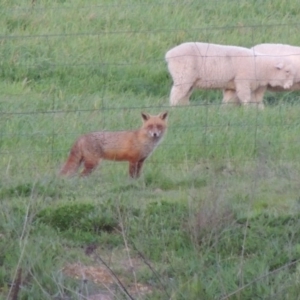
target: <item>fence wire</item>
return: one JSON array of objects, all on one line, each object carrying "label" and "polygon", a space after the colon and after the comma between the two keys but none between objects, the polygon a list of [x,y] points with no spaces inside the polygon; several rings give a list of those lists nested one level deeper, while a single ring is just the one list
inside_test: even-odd
[{"label": "fence wire", "polygon": [[[196,36],[209,37],[213,32],[222,35],[234,31],[247,33],[247,46],[256,45],[255,32],[270,30],[274,32],[279,28],[299,30],[300,24],[279,23],[270,25],[248,25],[184,28],[158,28],[151,30],[117,30],[20,35],[10,34],[0,36],[0,41],[3,47],[0,56],[0,76],[4,82],[0,101],[1,147],[2,165],[5,166],[11,157],[25,154],[32,157],[51,154],[53,170],[67,154],[76,137],[87,132],[99,130],[125,130],[136,129],[140,126],[139,113],[145,110],[153,111],[170,110],[168,137],[160,147],[162,155],[155,159],[151,159],[149,163],[170,165],[185,160],[190,147],[192,153],[188,157],[190,164],[196,163],[203,157],[212,157],[223,149],[228,152],[224,160],[230,161],[235,159],[234,149],[237,145],[241,146],[243,134],[253,136],[245,142],[247,147],[252,148],[252,156],[244,157],[243,161],[254,159],[253,153],[257,150],[257,145],[263,142],[272,143],[277,131],[297,131],[298,124],[295,118],[289,118],[295,109],[287,106],[283,101],[274,99],[279,98],[289,103],[296,102],[299,96],[295,93],[267,94],[267,100],[270,104],[267,113],[256,109],[242,111],[231,104],[229,114],[221,103],[222,94],[218,91],[197,91],[189,106],[169,108],[169,95],[172,83],[164,57],[165,53],[174,42],[169,42],[158,49],[155,54],[147,54],[146,50],[128,49],[114,61],[109,50],[110,43],[102,43],[102,39],[113,39],[114,34],[129,39],[153,39],[152,50],[159,44],[154,37],[161,33],[166,36],[184,33],[185,38],[192,38],[196,41]],[[285,151],[287,147],[297,148],[300,141],[293,133],[288,137],[282,137],[276,141],[276,149],[271,147],[269,151],[276,152],[276,159],[291,160],[292,155]],[[77,10],[92,9],[100,11],[120,4],[81,6]],[[55,78],[36,93],[30,88],[55,74]],[[21,7],[6,9],[2,12],[14,14],[28,9]],[[19,83],[15,89],[5,89],[5,81]],[[76,42],[87,44],[82,53],[76,52]],[[85,82],[90,82],[91,91],[81,92]],[[46,10],[68,10],[74,7],[51,7]],[[156,1],[150,5],[173,5],[174,3]],[[33,4],[31,12],[43,11],[45,9]],[[182,147],[181,156],[174,156],[173,151]],[[69,84],[76,77],[81,86]],[[147,77],[147,69],[156,70],[151,76]],[[189,134],[188,142],[178,136]],[[123,94],[134,99],[128,102],[123,98]],[[97,49],[92,56],[91,44]],[[131,5],[121,3],[120,7],[130,7]],[[69,86],[68,91],[64,91],[64,86]],[[197,152],[197,148],[206,149]],[[243,44],[243,36],[239,44]],[[142,97],[147,101],[139,101]],[[186,116],[184,111],[190,111]],[[280,157],[280,151],[285,153]],[[131,4],[135,6],[145,4]]]}]

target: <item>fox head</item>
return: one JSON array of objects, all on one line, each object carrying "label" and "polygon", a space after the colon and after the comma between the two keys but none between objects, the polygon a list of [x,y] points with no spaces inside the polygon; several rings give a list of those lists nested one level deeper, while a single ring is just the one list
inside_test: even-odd
[{"label": "fox head", "polygon": [[141,113],[141,114],[143,121],[143,128],[146,132],[148,136],[149,137],[155,139],[160,139],[163,135],[166,129],[167,125],[167,120],[168,112],[166,111],[154,116],[147,113]]}]

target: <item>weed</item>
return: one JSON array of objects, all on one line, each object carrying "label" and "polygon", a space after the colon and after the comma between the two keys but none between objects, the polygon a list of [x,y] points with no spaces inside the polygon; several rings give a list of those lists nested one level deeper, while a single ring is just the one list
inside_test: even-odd
[{"label": "weed", "polygon": [[[155,114],[167,105],[172,83],[164,59],[166,51],[177,44],[188,41],[200,41],[249,47],[264,42],[298,44],[298,19],[300,8],[296,0],[252,1],[216,1],[91,1],[87,4],[80,0],[34,1],[2,0],[0,15],[1,46],[0,65],[0,298],[7,299],[13,294],[11,288],[21,278],[22,283],[17,296],[21,299],[79,299],[91,297],[96,289],[63,273],[65,266],[72,262],[93,265],[102,264],[96,257],[103,253],[110,259],[117,253],[126,253],[128,260],[140,252],[146,262],[142,271],[131,266],[126,271],[124,286],[139,285],[139,281],[151,287],[152,293],[133,297],[152,299],[299,299],[299,180],[300,176],[299,151],[299,92],[266,93],[264,111],[220,106],[222,95],[221,91],[196,91],[191,98],[191,105],[171,109],[168,132],[162,144],[147,161],[141,178],[133,182],[127,178],[127,164],[106,162],[87,179],[75,178],[63,180],[57,174],[75,138],[86,132],[104,130],[125,130],[138,127],[141,109]],[[118,261],[108,265],[117,275],[122,262]],[[90,245],[97,247],[89,256],[83,251]]]}]

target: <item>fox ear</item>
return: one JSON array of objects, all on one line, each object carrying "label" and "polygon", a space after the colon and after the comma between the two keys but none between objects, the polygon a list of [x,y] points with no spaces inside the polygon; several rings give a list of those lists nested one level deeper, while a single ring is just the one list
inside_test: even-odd
[{"label": "fox ear", "polygon": [[147,113],[142,112],[141,115],[143,120],[146,121],[150,118],[150,115]]},{"label": "fox ear", "polygon": [[158,115],[160,119],[161,118],[163,120],[165,120],[166,119],[168,115],[168,111],[164,111],[166,112],[163,112]]}]

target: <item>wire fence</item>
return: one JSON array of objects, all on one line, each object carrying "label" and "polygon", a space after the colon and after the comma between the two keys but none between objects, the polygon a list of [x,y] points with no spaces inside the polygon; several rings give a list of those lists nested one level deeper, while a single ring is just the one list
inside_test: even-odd
[{"label": "wire fence", "polygon": [[[238,218],[262,212],[266,208],[276,216],[287,211],[299,213],[300,139],[299,135],[300,119],[299,91],[265,92],[265,110],[260,110],[256,104],[248,108],[240,107],[233,103],[222,103],[222,90],[194,90],[189,105],[170,107],[169,101],[172,82],[164,57],[167,50],[183,42],[194,41],[251,47],[262,42],[272,41],[296,45],[300,29],[300,23],[280,23],[268,25],[199,26],[169,25],[145,26],[139,21],[131,27],[121,26],[130,9],[137,14],[148,9],[168,10],[184,8],[196,1],[185,1],[177,8],[178,1],[144,1],[130,4],[116,1],[103,5],[79,5],[74,7],[65,2],[63,6],[41,6],[38,0],[32,0],[29,5],[1,9],[0,15],[6,20],[7,33],[0,36],[0,196],[8,199],[3,208],[7,228],[11,231],[6,205],[16,211],[22,234],[26,233],[18,207],[20,203],[35,202],[51,207],[56,199],[81,201],[92,200],[101,211],[100,203],[121,203],[123,193],[126,201],[140,207],[141,201],[149,203],[155,199],[183,202],[190,206],[187,217],[192,221],[169,232],[165,230],[167,210],[161,205],[161,214],[151,210],[149,214],[159,223],[158,245],[170,243],[165,237],[172,239],[188,227],[195,240],[195,253],[216,254],[216,261],[203,254],[203,264],[184,261],[188,275],[181,285],[189,289],[190,275],[198,272],[195,266],[216,284],[220,298],[225,299],[266,280],[268,286],[271,277],[299,261],[297,256],[298,250],[283,249],[286,242],[291,249],[298,229],[285,218],[279,224],[266,220],[266,231],[262,226],[250,240],[250,229],[256,221],[235,224],[240,237],[236,238],[235,233],[227,230],[220,204],[234,203]],[[116,165],[101,169],[101,185],[98,177],[85,182],[69,180],[63,185],[48,177],[49,173],[56,176],[65,161],[73,143],[82,134],[97,131],[118,131],[138,129],[142,123],[140,113],[144,111],[155,114],[166,110],[169,112],[167,133],[162,142],[145,164],[147,178],[138,192],[134,185],[127,185],[121,180],[128,167]],[[250,276],[221,291],[224,278],[235,278],[235,274],[244,274],[244,261],[257,255],[251,248],[260,243],[263,231],[275,250],[268,253],[265,242],[258,254],[278,258],[277,252],[287,256],[271,265],[258,262],[249,272]],[[168,249],[164,245],[163,262],[175,270],[161,268],[157,276],[163,291],[168,295],[167,285],[185,295],[172,273],[180,269],[168,255]],[[157,245],[139,227],[140,222],[135,227],[141,236],[142,243],[136,247],[133,240],[129,243],[154,274],[152,268],[146,259],[146,252]],[[239,253],[227,252],[231,262],[237,256],[236,269],[232,268],[228,276],[219,271],[229,269],[228,258],[224,259],[219,248],[224,240]],[[48,14],[58,15],[64,26],[47,28]],[[286,284],[273,280],[283,289],[273,290],[277,297],[290,286],[292,273],[288,273]],[[120,27],[105,28],[106,23],[114,24],[118,18],[113,14],[111,20],[105,16],[109,10],[118,11]],[[209,248],[205,249],[199,234],[209,228]],[[32,239],[38,250],[36,262],[45,262],[46,252],[40,252],[41,244]],[[269,237],[274,236],[271,226],[282,228],[278,235],[283,242],[277,244]],[[75,23],[93,22],[95,12],[99,17],[96,24],[75,27]],[[207,284],[199,275],[191,288]],[[171,208],[170,219],[177,219],[176,209]],[[48,228],[45,232],[45,248],[49,246]],[[98,254],[94,263],[106,264]],[[72,11],[77,11],[77,19],[73,22]],[[195,214],[200,225],[189,218]],[[150,221],[134,216],[147,225]],[[28,26],[36,29],[29,33],[25,30]],[[13,236],[7,234],[7,240],[13,241]],[[149,226],[149,235],[156,236]],[[121,228],[124,236],[128,228]],[[181,244],[174,244],[174,248],[180,248]],[[6,238],[4,228],[1,238]],[[108,268],[112,272],[110,258]],[[11,288],[18,284],[12,281]],[[235,242],[241,237],[242,243]],[[42,23],[44,30],[38,29]]]},{"label": "wire fence", "polygon": [[[8,34],[0,36],[2,48],[0,55],[2,89],[0,103],[1,145],[0,152],[4,169],[10,157],[25,154],[33,159],[49,153],[53,160],[51,165],[55,170],[59,161],[66,156],[74,139],[81,134],[97,130],[124,130],[135,129],[140,126],[139,113],[143,110],[155,111],[170,110],[168,137],[161,147],[167,150],[158,157],[159,161],[152,159],[150,163],[158,163],[171,164],[183,160],[191,148],[188,160],[195,164],[202,156],[206,158],[219,155],[220,159],[232,160],[246,153],[245,149],[238,152],[233,148],[251,148],[251,155],[243,157],[243,161],[252,160],[257,156],[257,145],[265,141],[275,145],[268,150],[273,153],[275,158],[289,161],[298,156],[295,151],[300,141],[295,134],[299,125],[296,116],[297,106],[298,94],[293,92],[267,94],[266,98],[268,108],[263,112],[256,109],[242,111],[228,104],[230,111],[222,108],[220,91],[196,91],[189,106],[169,108],[169,96],[172,83],[164,58],[165,52],[180,42],[192,40],[202,40],[226,44],[226,36],[239,46],[251,47],[270,34],[286,43],[293,42],[294,34],[300,30],[300,23],[279,23],[270,25],[248,25],[184,28],[161,28],[133,30],[129,29],[107,30],[92,29],[88,31],[39,33],[33,34]],[[51,7],[46,9],[57,13],[70,10],[89,11],[93,10],[102,15],[103,11],[112,7],[120,9],[145,8],[146,4],[115,4],[102,5],[85,5],[78,7]],[[18,7],[11,9],[4,9],[3,13],[11,14],[11,18],[21,13],[38,14],[46,10],[35,1],[32,1],[32,7]],[[172,6],[174,1],[167,2],[155,1],[151,6]],[[12,26],[18,27],[27,26],[27,20],[20,18]],[[174,155],[174,151],[181,147],[181,155]],[[227,152],[226,157],[219,154],[223,149]]]}]

